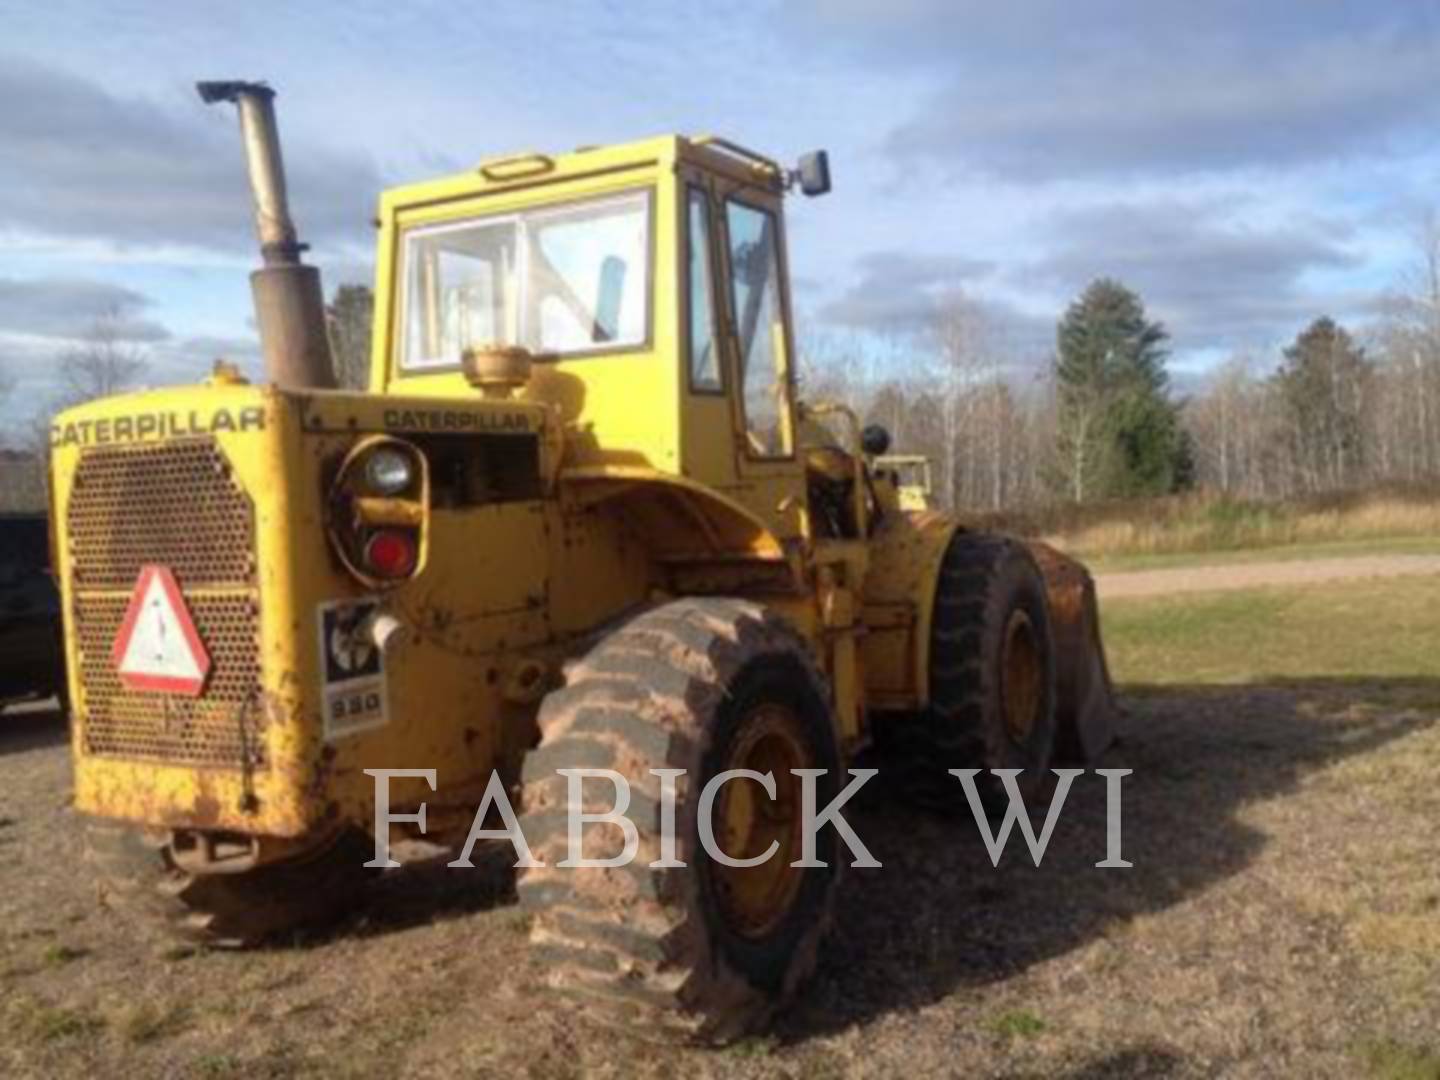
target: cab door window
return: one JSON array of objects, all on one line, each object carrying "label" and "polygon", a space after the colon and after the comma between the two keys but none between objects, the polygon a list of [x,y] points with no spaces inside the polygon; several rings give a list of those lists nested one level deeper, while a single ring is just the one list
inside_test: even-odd
[{"label": "cab door window", "polygon": [[720,346],[713,305],[712,272],[712,241],[711,218],[708,195],[702,190],[692,187],[687,189],[688,244],[687,289],[689,323],[688,349],[691,390],[703,392],[720,392],[723,388]]},{"label": "cab door window", "polygon": [[792,452],[789,412],[789,392],[783,317],[779,288],[778,234],[775,216],[767,211],[730,199],[726,204],[730,273],[730,296],[738,346],[743,416],[750,453],[758,457],[786,457]]}]

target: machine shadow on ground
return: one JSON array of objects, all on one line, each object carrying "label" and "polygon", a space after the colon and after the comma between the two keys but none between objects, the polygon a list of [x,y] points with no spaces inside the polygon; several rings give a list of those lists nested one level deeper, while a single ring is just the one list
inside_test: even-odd
[{"label": "machine shadow on ground", "polygon": [[[1040,868],[1035,867],[1017,829],[997,869],[993,867],[957,780],[958,815],[952,820],[917,812],[873,796],[854,814],[854,825],[883,868],[850,871],[818,978],[781,1026],[782,1038],[792,1042],[939,1001],[956,989],[995,983],[1112,932],[1138,917],[1170,908],[1250,866],[1267,842],[1266,836],[1236,818],[1245,805],[1285,795],[1306,775],[1434,724],[1440,682],[1425,679],[1263,681],[1243,686],[1126,687],[1120,740],[1098,765],[1135,770],[1123,780],[1123,853],[1132,869],[1096,869],[1106,854],[1105,783],[1095,774],[1076,779]],[[1043,805],[1032,812],[1037,832],[1045,817]],[[1404,710],[1412,702],[1424,703],[1424,713]]]}]

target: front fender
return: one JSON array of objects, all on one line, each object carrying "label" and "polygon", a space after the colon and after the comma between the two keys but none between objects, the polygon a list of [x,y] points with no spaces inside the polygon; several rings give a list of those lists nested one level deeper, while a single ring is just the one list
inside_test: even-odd
[{"label": "front fender", "polygon": [[930,632],[936,591],[943,557],[952,537],[961,526],[953,519],[934,510],[887,514],[871,538],[870,564],[862,600],[867,631],[860,644],[867,703],[874,708],[907,710],[922,708],[929,701]]}]

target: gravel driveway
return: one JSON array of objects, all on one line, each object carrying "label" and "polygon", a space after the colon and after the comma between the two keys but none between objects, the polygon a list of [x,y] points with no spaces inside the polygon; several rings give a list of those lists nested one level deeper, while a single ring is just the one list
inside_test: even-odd
[{"label": "gravel driveway", "polygon": [[1254,588],[1275,585],[1303,585],[1345,580],[1440,574],[1440,556],[1396,554],[1204,566],[1196,566],[1099,574],[1095,579],[1101,600]]}]

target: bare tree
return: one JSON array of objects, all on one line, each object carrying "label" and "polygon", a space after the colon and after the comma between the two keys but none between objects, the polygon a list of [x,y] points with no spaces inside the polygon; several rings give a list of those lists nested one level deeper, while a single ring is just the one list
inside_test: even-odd
[{"label": "bare tree", "polygon": [[47,502],[46,483],[43,460],[35,454],[20,450],[0,449],[0,512],[22,512],[31,513],[44,510]]},{"label": "bare tree", "polygon": [[1252,482],[1257,448],[1252,439],[1258,389],[1253,374],[1253,357],[1238,353],[1214,370],[1205,389],[1187,404],[1185,419],[1196,453],[1197,479],[1201,485],[1229,494],[1244,492]]},{"label": "bare tree", "polygon": [[38,477],[42,489],[49,462],[52,422],[55,414],[69,407],[120,392],[133,386],[148,366],[149,360],[145,347],[125,336],[122,314],[117,308],[102,311],[81,338],[56,356],[61,386],[60,394],[35,408],[20,428],[20,453],[30,464],[22,466]]},{"label": "bare tree", "polygon": [[111,395],[133,386],[148,366],[148,356],[144,347],[123,336],[123,322],[119,310],[112,308],[101,313],[79,341],[62,352],[58,359],[65,405],[74,404]]},{"label": "bare tree", "polygon": [[[13,445],[14,441],[7,431],[0,430],[0,511],[32,511],[44,508],[45,492],[41,469],[33,455]],[[7,369],[9,365],[0,359],[0,409],[13,389],[14,383]]]},{"label": "bare tree", "polygon": [[1099,436],[1105,417],[1110,410],[1113,394],[1096,380],[1090,380],[1067,388],[1062,407],[1056,412],[1060,421],[1057,432],[1057,463],[1064,480],[1064,487],[1069,500],[1078,503],[1086,501],[1096,483],[1096,478],[1104,473],[1109,464],[1106,460],[1108,448]]},{"label": "bare tree", "polygon": [[1394,401],[1388,417],[1406,436],[1404,468],[1413,476],[1440,474],[1440,220],[1432,210],[1422,222],[1415,235],[1415,260],[1387,302],[1386,318],[1381,331],[1381,348],[1386,358],[1391,391],[1403,401]]},{"label": "bare tree", "polygon": [[368,384],[371,361],[371,350],[374,297],[368,286],[357,284],[342,284],[337,289],[330,304],[326,306],[326,317],[338,385],[350,389],[364,389]]},{"label": "bare tree", "polygon": [[[0,357],[0,409],[3,409],[5,403],[13,389],[14,383],[8,371],[8,362]],[[5,441],[4,434],[0,432],[0,447],[4,447]]]},{"label": "bare tree", "polygon": [[797,374],[800,397],[807,402],[844,401],[857,408],[863,408],[874,362],[871,345],[859,335],[852,333],[820,332],[808,327],[798,342]]},{"label": "bare tree", "polygon": [[945,297],[938,312],[935,333],[940,348],[938,381],[942,400],[941,490],[946,507],[975,503],[981,463],[976,444],[981,440],[980,424],[989,417],[982,406],[983,388],[996,380],[998,370],[996,330],[984,307],[958,289]]}]

